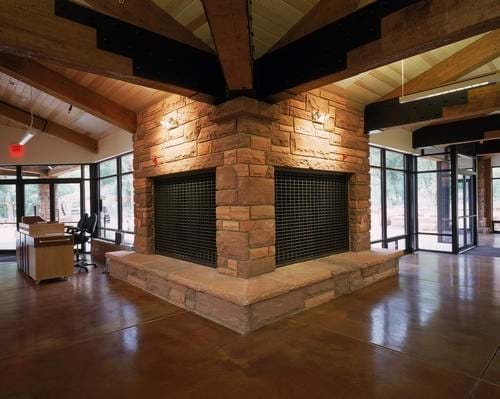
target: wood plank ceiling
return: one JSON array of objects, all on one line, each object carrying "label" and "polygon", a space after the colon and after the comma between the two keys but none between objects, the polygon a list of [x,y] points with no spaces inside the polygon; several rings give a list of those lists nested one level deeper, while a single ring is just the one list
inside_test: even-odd
[{"label": "wood plank ceiling", "polygon": [[[258,58],[266,52],[296,23],[320,0],[252,0],[251,7],[254,53],[255,58]],[[215,48],[209,26],[206,18],[201,0],[153,0],[159,6],[194,33],[198,37],[211,47]]]},{"label": "wood plank ceiling", "polygon": [[[252,0],[250,13],[254,59],[257,59],[269,51],[307,14],[319,3],[332,0]],[[171,94],[109,78],[50,64],[43,64],[48,67],[81,85],[133,111],[137,111],[146,107]],[[55,122],[96,139],[100,139],[121,129],[83,111],[75,107],[69,113],[69,104],[36,89],[32,89],[33,109],[36,115]],[[396,62],[326,86],[323,89],[342,94],[362,106],[375,101],[400,86],[402,81],[401,62]],[[211,48],[215,47],[203,4],[201,0],[152,0],[161,8]],[[405,60],[405,80],[410,80],[482,37],[479,35],[409,58]],[[0,72],[0,100],[25,110],[29,110],[31,87]],[[464,79],[491,73],[500,70],[500,57],[468,74]],[[374,0],[352,0],[350,5],[346,5],[356,8],[364,7]],[[12,122],[6,122],[4,118],[0,118],[0,125],[17,125]]]},{"label": "wood plank ceiling", "polygon": [[[14,106],[29,112],[31,108],[31,94],[32,96],[32,108],[35,115],[54,122],[96,139],[102,139],[108,135],[124,130],[73,106],[69,112],[70,104],[55,98],[44,92],[30,86],[5,74],[0,72],[0,101],[4,101]],[[157,102],[171,94],[160,91],[88,73],[46,64],[50,68],[62,74],[77,83],[95,92],[120,104],[129,110],[137,111]],[[6,123],[4,117],[0,121],[0,125],[19,126],[15,123]]]},{"label": "wood plank ceiling", "polygon": [[[251,11],[254,53],[254,59],[259,58],[267,52],[298,22],[321,0],[251,0]],[[214,50],[215,47],[201,0],[152,0]],[[354,8],[361,8],[374,0],[356,0],[357,6]]]},{"label": "wood plank ceiling", "polygon": [[[362,105],[365,105],[376,101],[391,91],[400,87],[402,82],[402,62],[395,62],[332,84],[325,86],[323,89],[342,94]],[[404,60],[404,70],[405,82],[413,79],[442,61],[483,37],[485,33],[442,47],[418,55]],[[480,67],[458,80],[465,80],[489,74],[494,73],[500,70],[500,57]]]}]

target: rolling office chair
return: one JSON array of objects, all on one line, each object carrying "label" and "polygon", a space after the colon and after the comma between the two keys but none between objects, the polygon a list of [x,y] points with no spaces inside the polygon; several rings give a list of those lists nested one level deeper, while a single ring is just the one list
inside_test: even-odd
[{"label": "rolling office chair", "polygon": [[80,230],[81,230],[87,221],[89,217],[87,213],[84,213],[83,217],[79,220],[76,226],[77,227],[71,226],[65,226],[65,232],[69,234],[73,234],[75,231]]},{"label": "rolling office chair", "polygon": [[82,223],[80,227],[68,227],[67,232],[73,235],[75,247],[75,260],[74,267],[80,270],[84,270],[88,273],[88,267],[92,266],[97,269],[97,264],[93,263],[89,263],[84,260],[80,260],[80,256],[84,255],[83,250],[83,245],[88,242],[89,242],[97,227],[97,215],[95,214],[89,217],[85,214],[81,221]]}]

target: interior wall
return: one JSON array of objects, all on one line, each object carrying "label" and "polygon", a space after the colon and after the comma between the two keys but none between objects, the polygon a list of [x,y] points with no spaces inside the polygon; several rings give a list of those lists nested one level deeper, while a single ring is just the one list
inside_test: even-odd
[{"label": "interior wall", "polygon": [[99,151],[96,155],[76,145],[43,133],[36,135],[30,142],[25,145],[25,152],[22,158],[12,157],[9,150],[10,145],[18,143],[25,134],[25,130],[13,127],[0,127],[0,164],[39,164],[92,163],[133,150],[133,135],[124,131],[115,133],[103,138],[99,142]]},{"label": "interior wall", "polygon": [[412,132],[401,128],[392,128],[382,132],[369,135],[369,143],[385,148],[399,151],[407,153],[411,153],[416,154],[417,152],[412,146]]},{"label": "interior wall", "polygon": [[500,166],[500,154],[496,154],[491,156],[491,166]]}]

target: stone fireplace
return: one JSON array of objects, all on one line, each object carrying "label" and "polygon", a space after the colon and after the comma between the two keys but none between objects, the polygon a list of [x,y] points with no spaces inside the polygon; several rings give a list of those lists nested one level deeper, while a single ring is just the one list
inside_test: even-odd
[{"label": "stone fireplace", "polygon": [[[111,273],[168,300],[243,333],[250,331],[273,320],[353,291],[384,277],[397,273],[398,252],[370,251],[369,224],[369,182],[368,139],[363,130],[363,113],[361,107],[331,92],[316,90],[273,105],[242,97],[214,106],[173,95],[139,113],[139,128],[134,138],[135,253],[110,253]],[[200,172],[215,173],[215,269],[197,265],[195,259],[175,254],[175,244],[155,242],[155,212],[163,218],[166,210],[155,209],[155,193],[159,181],[193,176]],[[160,231],[164,240],[173,237],[171,232]],[[162,125],[162,121],[171,121],[169,129]],[[156,231],[165,224],[156,220]],[[346,254],[329,255],[349,250]],[[277,243],[281,253],[277,256]]]},{"label": "stone fireplace", "polygon": [[[136,233],[135,251],[139,253],[154,254],[153,179],[158,176],[215,168],[216,178],[216,222],[217,266],[220,273],[247,278],[275,270],[275,168],[291,168],[329,172],[345,173],[349,181],[349,211],[350,249],[356,251],[369,249],[369,189],[368,140],[363,131],[363,115],[361,109],[332,93],[318,90],[275,105],[271,105],[242,97],[217,106],[192,101],[180,96],[172,96],[142,112],[140,127],[134,141],[135,171]],[[176,120],[178,125],[169,129],[161,125],[162,119]],[[319,112],[326,117],[320,122],[316,122],[312,115]]]}]

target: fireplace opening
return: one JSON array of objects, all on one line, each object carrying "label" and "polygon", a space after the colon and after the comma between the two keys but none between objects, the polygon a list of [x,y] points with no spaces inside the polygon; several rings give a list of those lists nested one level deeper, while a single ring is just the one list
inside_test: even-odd
[{"label": "fireplace opening", "polygon": [[154,179],[154,203],[155,253],[162,255],[183,259],[214,267],[217,261],[216,240],[216,208],[215,204],[216,188],[216,181],[215,170],[201,172],[176,174],[171,176],[163,176]]},{"label": "fireplace opening", "polygon": [[278,267],[298,261],[316,258],[330,254],[349,251],[349,222],[348,199],[348,175],[330,172],[317,172],[294,169],[275,169],[275,203],[276,225],[276,263]]}]

